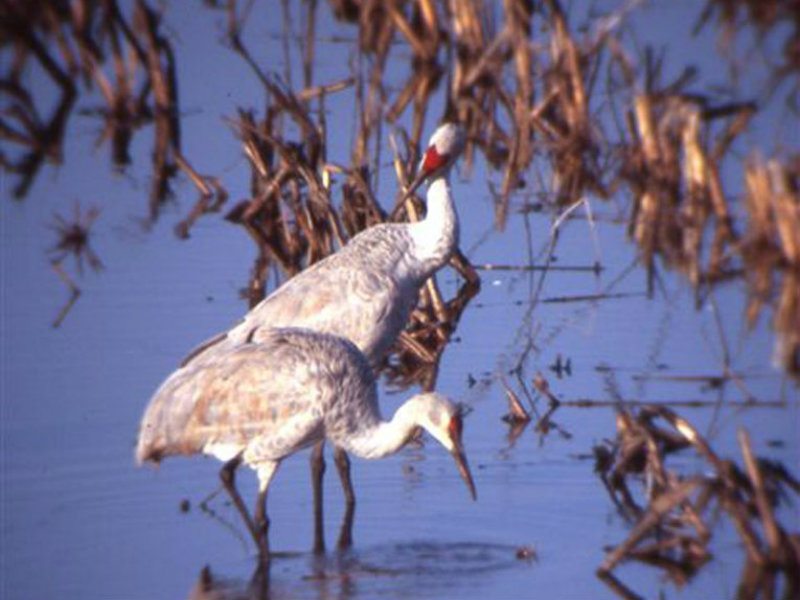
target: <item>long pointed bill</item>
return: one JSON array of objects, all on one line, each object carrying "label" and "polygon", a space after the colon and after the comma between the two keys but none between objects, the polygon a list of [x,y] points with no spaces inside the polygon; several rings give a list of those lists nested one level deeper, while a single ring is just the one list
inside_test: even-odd
[{"label": "long pointed bill", "polygon": [[394,212],[406,202],[416,191],[423,183],[430,173],[423,168],[421,168],[408,188],[396,205],[392,212]]},{"label": "long pointed bill", "polygon": [[473,500],[477,500],[477,495],[475,486],[467,461],[463,448],[459,440],[451,454],[455,460],[462,478],[468,487]]},{"label": "long pointed bill", "polygon": [[413,181],[396,206],[393,213],[419,188],[422,183],[434,173],[439,171],[447,165],[451,161],[451,157],[448,153],[440,154],[435,145],[429,146],[424,155],[418,171]]}]

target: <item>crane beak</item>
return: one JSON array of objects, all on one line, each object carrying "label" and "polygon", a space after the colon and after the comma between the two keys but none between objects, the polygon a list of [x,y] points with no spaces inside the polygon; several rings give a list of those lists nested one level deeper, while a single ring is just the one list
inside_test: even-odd
[{"label": "crane beak", "polygon": [[404,194],[399,202],[397,203],[396,208],[404,204],[416,191],[430,174],[423,166],[419,170],[417,174]]},{"label": "crane beak", "polygon": [[475,486],[467,461],[461,440],[455,440],[455,445],[453,450],[451,453],[457,465],[462,478],[468,487],[473,500],[477,500],[477,495]]},{"label": "crane beak", "polygon": [[440,154],[435,145],[430,145],[426,151],[422,159],[420,166],[414,179],[398,204],[398,206],[402,205],[420,186],[423,182],[434,174],[452,163],[453,157],[448,153]]}]

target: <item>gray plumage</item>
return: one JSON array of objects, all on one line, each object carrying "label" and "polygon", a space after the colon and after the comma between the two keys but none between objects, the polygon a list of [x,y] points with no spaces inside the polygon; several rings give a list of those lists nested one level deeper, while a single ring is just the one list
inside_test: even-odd
[{"label": "gray plumage", "polygon": [[[371,369],[357,349],[345,340],[307,330],[274,328],[266,331],[258,344],[248,343],[217,353],[213,361],[196,361],[186,367],[184,377],[168,379],[153,397],[142,420],[136,458],[138,462],[159,460],[164,455],[203,453],[211,447],[211,453],[226,461],[251,445],[260,454],[275,460],[301,449],[322,436],[323,414],[337,414],[337,406],[358,406],[351,418],[369,417],[368,422],[379,418],[375,398],[375,386]],[[337,421],[334,433],[345,427],[354,427],[353,422]],[[356,396],[362,399],[358,404],[353,403]]]},{"label": "gray plumage", "polygon": [[274,328],[265,332],[261,342],[244,344],[217,355],[214,361],[200,361],[189,367],[190,377],[168,379],[152,399],[142,419],[136,453],[137,462],[157,462],[170,455],[209,454],[226,462],[237,457],[257,471],[261,490],[265,491],[281,459],[324,439],[360,458],[379,458],[399,450],[418,427],[426,428],[455,458],[474,496],[474,489],[461,446],[461,418],[457,407],[445,397],[431,393],[414,396],[400,407],[391,421],[383,421],[379,410],[374,375],[366,358],[351,342],[331,335],[298,328]]},{"label": "gray plumage", "polygon": [[[377,406],[374,378],[370,366],[378,364],[404,327],[424,282],[448,261],[458,244],[458,222],[449,187],[448,176],[465,143],[460,127],[448,123],[435,131],[409,194],[424,181],[429,181],[426,218],[416,223],[376,225],[354,237],[345,247],[290,279],[250,311],[237,326],[199,346],[161,386],[151,400],[141,424],[136,454],[138,461],[157,461],[167,455],[205,453],[224,459],[223,482],[246,521],[248,516],[231,480],[239,459],[257,470],[260,483],[257,517],[264,518],[265,491],[281,458],[325,438],[339,448],[370,459],[399,449],[417,425],[428,429],[453,454],[474,496],[474,486],[460,447],[460,422],[450,402],[434,393],[415,396],[399,409],[390,423],[381,422]],[[340,469],[344,485],[352,503],[349,474]],[[252,534],[258,540],[257,526],[248,522]],[[321,468],[314,489],[320,490]],[[321,548],[321,527],[317,527],[318,544]],[[441,424],[432,418],[441,415]]]},{"label": "gray plumage", "polygon": [[383,358],[402,330],[417,301],[420,289],[426,280],[449,260],[458,245],[458,222],[449,187],[449,171],[465,145],[463,134],[457,125],[448,124],[439,128],[432,137],[413,188],[423,181],[430,180],[427,196],[427,213],[424,220],[414,223],[376,225],[360,233],[341,249],[291,278],[251,310],[238,325],[202,344],[183,364],[188,367],[195,360],[205,360],[247,341],[260,342],[271,327],[303,327],[344,337],[352,341],[374,366]]}]

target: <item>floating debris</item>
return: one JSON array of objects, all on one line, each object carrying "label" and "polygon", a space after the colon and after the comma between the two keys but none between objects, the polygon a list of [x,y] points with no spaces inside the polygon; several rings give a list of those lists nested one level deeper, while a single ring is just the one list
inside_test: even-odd
[{"label": "floating debris", "polygon": [[503,381],[507,398],[509,403],[509,413],[503,416],[504,421],[512,425],[530,422],[531,417],[525,409],[516,393]]},{"label": "floating debris", "polygon": [[535,545],[527,545],[525,546],[521,546],[516,549],[515,555],[518,560],[522,560],[530,562],[534,562],[538,561],[538,554]]}]

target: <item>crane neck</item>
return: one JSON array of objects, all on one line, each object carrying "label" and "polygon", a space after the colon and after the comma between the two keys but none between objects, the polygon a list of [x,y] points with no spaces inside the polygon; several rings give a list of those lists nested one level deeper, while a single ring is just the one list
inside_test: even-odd
[{"label": "crane neck", "polygon": [[420,264],[420,278],[426,278],[445,264],[450,258],[457,247],[459,234],[458,219],[453,200],[449,180],[449,169],[442,174],[431,180],[428,186],[426,201],[427,211],[424,219],[410,225],[410,230],[414,244],[415,255]]},{"label": "crane neck", "polygon": [[393,454],[400,450],[410,439],[419,425],[419,420],[416,413],[417,404],[412,399],[399,407],[390,421],[384,421],[377,418],[372,422],[361,422],[359,428],[356,432],[352,432],[344,439],[333,441],[347,452],[360,458],[369,459],[376,459]]}]

